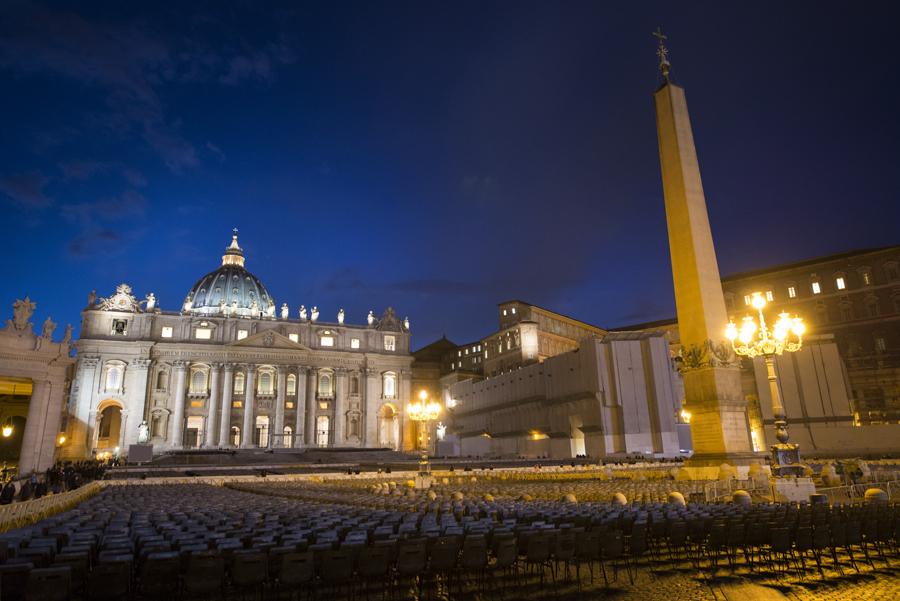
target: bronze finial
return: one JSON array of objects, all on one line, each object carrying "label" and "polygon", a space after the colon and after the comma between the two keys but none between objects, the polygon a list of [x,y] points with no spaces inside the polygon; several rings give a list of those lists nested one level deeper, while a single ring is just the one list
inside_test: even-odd
[{"label": "bronze finial", "polygon": [[656,31],[651,34],[658,39],[657,55],[659,58],[659,68],[662,75],[666,82],[670,81],[669,73],[671,65],[668,59],[668,50],[663,42],[667,40],[667,36],[663,34],[659,26]]}]

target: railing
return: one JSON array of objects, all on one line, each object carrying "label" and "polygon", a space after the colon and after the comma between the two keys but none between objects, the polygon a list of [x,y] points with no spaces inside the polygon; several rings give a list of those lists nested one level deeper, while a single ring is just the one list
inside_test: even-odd
[{"label": "railing", "polygon": [[900,480],[891,480],[893,481],[863,483],[846,486],[823,488],[817,489],[817,494],[825,494],[828,498],[829,504],[842,503],[854,503],[864,501],[865,491],[871,488],[879,488],[883,490],[888,494],[889,500],[894,500],[900,498]]},{"label": "railing", "polygon": [[39,521],[60,512],[65,511],[99,492],[103,487],[100,482],[94,481],[74,490],[42,497],[38,499],[13,503],[0,506],[0,532],[4,532],[10,529],[22,527]]},{"label": "railing", "polygon": [[759,493],[764,491],[768,493],[770,491],[767,478],[764,485],[756,483],[753,479],[739,480],[741,479],[713,480],[704,485],[704,496],[706,502],[715,502],[730,498],[736,490],[744,490],[750,493]]}]

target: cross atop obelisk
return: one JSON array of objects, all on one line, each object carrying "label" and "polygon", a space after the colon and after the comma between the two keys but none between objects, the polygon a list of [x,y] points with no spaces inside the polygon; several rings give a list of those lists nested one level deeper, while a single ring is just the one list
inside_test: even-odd
[{"label": "cross atop obelisk", "polygon": [[658,26],[656,31],[650,34],[657,38],[658,42],[657,55],[659,59],[659,68],[662,75],[666,82],[671,81],[669,76],[671,65],[668,59],[668,50],[664,43],[668,39],[666,35],[662,33],[661,27]]},{"label": "cross atop obelisk", "polygon": [[727,317],[720,277],[684,90],[670,81],[668,51],[663,43],[666,37],[659,29],[652,34],[658,41],[659,69],[665,81],[654,95],[664,198],[680,340],[682,347],[682,372],[684,380],[686,408],[691,412],[691,429],[694,446],[693,462],[703,465],[717,465],[723,462],[744,463],[754,458],[751,449],[745,401],[742,392],[739,370],[724,336]]}]

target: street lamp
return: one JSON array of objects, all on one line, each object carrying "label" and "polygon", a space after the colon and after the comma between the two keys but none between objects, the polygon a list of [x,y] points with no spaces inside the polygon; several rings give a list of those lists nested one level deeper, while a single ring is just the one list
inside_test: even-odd
[{"label": "street lamp", "polygon": [[770,391],[776,436],[779,442],[771,447],[772,454],[773,472],[776,476],[794,475],[799,476],[803,474],[804,468],[800,463],[799,445],[787,442],[789,438],[784,405],[778,390],[774,361],[775,357],[785,352],[796,352],[802,348],[802,338],[806,328],[801,318],[792,317],[786,312],[780,313],[771,331],[767,325],[763,312],[767,300],[758,292],[753,292],[750,303],[758,313],[758,324],[753,316],[744,317],[740,327],[732,321],[727,325],[725,333],[737,355],[752,358],[762,356],[765,362]]},{"label": "street lamp", "polygon": [[418,395],[419,400],[407,405],[406,411],[411,420],[421,423],[423,431],[419,438],[422,454],[419,463],[419,473],[415,480],[416,489],[426,489],[431,487],[431,469],[428,460],[428,423],[437,420],[442,409],[441,405],[435,401],[428,402],[428,394],[427,390],[421,390]]}]

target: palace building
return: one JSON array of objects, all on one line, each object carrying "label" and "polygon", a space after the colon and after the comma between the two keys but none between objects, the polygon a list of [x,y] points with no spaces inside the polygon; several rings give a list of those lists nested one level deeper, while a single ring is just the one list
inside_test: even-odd
[{"label": "palace building", "polygon": [[235,232],[218,268],[203,276],[191,287],[180,311],[161,310],[153,293],[138,301],[127,284],[120,284],[110,297],[97,299],[93,292],[83,313],[80,339],[75,343],[77,358],[68,405],[66,433],[70,443],[60,450],[62,456],[83,457],[108,451],[126,453],[132,443],[150,443],[156,451],[201,448],[249,448],[358,447],[402,449],[404,427],[402,410],[410,396],[412,358],[409,351],[409,322],[388,308],[379,319],[370,311],[364,325],[346,324],[342,308],[334,321],[320,319],[318,307],[301,307],[293,317],[286,303],[279,308],[264,284],[245,267],[245,257]]}]

